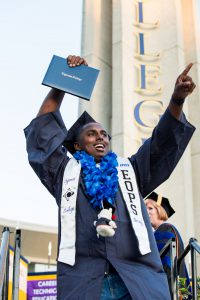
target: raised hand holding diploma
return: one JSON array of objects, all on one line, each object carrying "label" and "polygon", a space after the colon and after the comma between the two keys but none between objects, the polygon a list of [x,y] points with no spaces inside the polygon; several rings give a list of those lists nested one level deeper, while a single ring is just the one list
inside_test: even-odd
[{"label": "raised hand holding diploma", "polygon": [[[55,87],[51,89],[45,98],[41,106],[37,115],[38,116],[51,112],[53,112],[59,109],[62,103],[63,99],[65,95],[65,92]],[[74,67],[82,65],[86,65],[87,67],[87,61],[79,56],[71,55],[69,55],[66,59],[66,65],[67,63],[69,67]]]},{"label": "raised hand holding diploma", "polygon": [[67,62],[70,67],[74,67],[82,65],[84,65],[88,66],[88,65],[87,61],[83,58],[79,56],[71,55],[70,54],[67,58]]},{"label": "raised hand holding diploma", "polygon": [[55,55],[54,54],[42,82],[43,85],[58,89],[67,93],[89,101],[91,98],[92,93],[97,79],[100,71],[96,68],[88,67],[87,63],[85,59],[79,56],[69,55],[66,62],[65,58]]}]

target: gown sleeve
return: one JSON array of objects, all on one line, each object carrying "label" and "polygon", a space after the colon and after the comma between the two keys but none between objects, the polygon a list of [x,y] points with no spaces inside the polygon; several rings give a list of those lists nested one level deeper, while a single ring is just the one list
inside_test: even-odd
[{"label": "gown sleeve", "polygon": [[44,114],[32,120],[30,124],[24,129],[26,140],[26,146],[28,154],[28,159],[31,166],[44,185],[55,198],[56,194],[56,183],[58,179],[60,173],[62,172],[64,165],[66,165],[68,159],[66,153],[66,149],[62,145],[67,135],[67,130],[62,119],[60,112],[56,110],[56,112]]},{"label": "gown sleeve", "polygon": [[158,124],[155,128],[153,132],[151,137],[141,146],[137,153],[129,158],[133,166],[135,171],[140,192],[143,197],[147,196],[151,192],[168,178],[174,169],[180,159],[188,144],[193,134],[195,127],[189,123],[186,119],[185,115],[182,113],[180,120],[174,118],[168,108],[161,118]]}]

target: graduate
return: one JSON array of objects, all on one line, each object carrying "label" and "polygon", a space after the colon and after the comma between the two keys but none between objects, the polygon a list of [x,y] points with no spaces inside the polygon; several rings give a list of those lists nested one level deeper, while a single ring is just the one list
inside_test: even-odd
[{"label": "graduate", "polygon": [[[111,299],[158,300],[169,300],[170,296],[166,274],[163,269],[147,211],[143,199],[170,176],[188,144],[195,129],[186,119],[182,109],[185,99],[194,90],[195,85],[188,73],[192,66],[191,63],[180,75],[177,79],[169,105],[153,132],[152,137],[144,143],[137,153],[128,158],[118,157],[110,148],[110,137],[103,126],[86,113],[82,114],[68,132],[60,114],[60,106],[64,97],[64,92],[54,89],[50,90],[41,106],[38,114],[25,129],[27,144],[28,159],[31,166],[43,184],[55,198],[58,206],[58,231],[57,286],[58,300],[107,300]],[[72,55],[68,55],[67,62],[70,67],[77,67],[82,64],[87,64],[84,58]],[[68,152],[72,154],[72,158],[68,157]]]}]

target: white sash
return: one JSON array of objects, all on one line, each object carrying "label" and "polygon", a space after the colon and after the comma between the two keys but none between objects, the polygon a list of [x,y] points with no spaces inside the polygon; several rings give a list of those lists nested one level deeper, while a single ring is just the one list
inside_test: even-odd
[{"label": "white sash", "polygon": [[[77,196],[79,179],[81,168],[81,164],[72,157],[69,161],[65,169],[63,179],[61,201],[61,208],[60,212],[61,216],[61,238],[60,242],[59,251],[58,261],[74,266],[75,262],[75,253],[76,231],[76,200]],[[138,242],[140,253],[144,255],[151,252],[150,247],[147,230],[143,219],[139,194],[138,190],[134,171],[132,166],[129,160],[125,158],[118,158],[118,170],[119,184],[130,216],[132,227],[136,235]]]},{"label": "white sash", "polygon": [[134,231],[138,241],[139,250],[142,255],[144,255],[151,252],[149,241],[148,234],[144,221],[142,213],[141,206],[140,198],[138,189],[134,170],[129,160],[125,158],[118,157],[118,171],[119,183],[129,214],[131,221],[132,227]]},{"label": "white sash", "polygon": [[60,215],[61,221],[61,238],[60,242],[59,251],[58,261],[71,265],[75,265],[75,253],[76,231],[76,201],[78,189],[79,177],[81,169],[81,164],[77,162],[74,158],[71,158],[66,166],[63,178],[61,201]]}]

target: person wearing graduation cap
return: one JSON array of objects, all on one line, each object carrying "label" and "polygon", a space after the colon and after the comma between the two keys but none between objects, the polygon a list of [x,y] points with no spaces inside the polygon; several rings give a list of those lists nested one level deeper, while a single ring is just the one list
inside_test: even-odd
[{"label": "person wearing graduation cap", "polygon": [[157,192],[153,192],[145,198],[145,202],[150,219],[152,227],[156,230],[166,221],[168,220],[168,218],[172,216],[175,212],[170,203],[168,199],[169,198],[164,197],[160,194],[155,193]]},{"label": "person wearing graduation cap", "polygon": [[[177,258],[183,253],[184,249],[184,245],[180,234],[177,228],[172,224],[167,221],[175,212],[170,203],[168,198],[164,197],[160,194],[155,193],[157,192],[153,192],[149,195],[148,195],[145,201],[151,224],[154,230],[154,234],[158,248],[159,253],[165,245],[171,238],[175,238],[176,244],[176,254]],[[162,259],[162,263],[165,271],[167,275],[171,296],[173,299],[173,292],[171,288],[171,268],[170,249]],[[181,263],[179,271],[179,277],[186,279],[186,286],[190,286],[190,282],[186,266],[184,260]]]},{"label": "person wearing graduation cap", "polygon": [[[41,181],[57,201],[59,214],[58,231],[57,286],[58,300],[76,299],[87,300],[131,299],[138,300],[170,300],[170,295],[166,275],[162,266],[143,198],[169,177],[183,153],[195,129],[186,119],[181,110],[186,97],[194,91],[195,85],[188,73],[192,66],[190,63],[177,79],[169,105],[153,132],[152,137],[144,143],[137,153],[128,158],[120,158],[110,150],[110,138],[103,126],[91,117],[88,113],[84,112],[71,128],[67,131],[59,110],[65,93],[55,89],[50,90],[43,103],[36,118],[25,128],[25,132],[29,162]],[[75,67],[88,63],[81,57],[69,55],[67,59],[68,66]],[[69,158],[68,151],[74,156]]]}]

